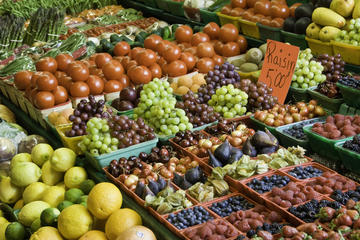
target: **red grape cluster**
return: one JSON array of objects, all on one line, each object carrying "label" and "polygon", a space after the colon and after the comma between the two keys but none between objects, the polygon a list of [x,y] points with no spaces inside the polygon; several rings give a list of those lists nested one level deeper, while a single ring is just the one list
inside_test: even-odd
[{"label": "red grape cluster", "polygon": [[127,116],[123,115],[124,116],[115,116],[111,117],[108,122],[110,129],[111,137],[119,139],[118,149],[125,148],[136,144],[154,139],[156,137],[153,129],[147,125],[145,123],[143,119],[139,118],[136,120],[131,119]]},{"label": "red grape cluster", "polygon": [[139,154],[139,158],[144,162],[149,163],[167,163],[173,155],[176,155],[176,153],[174,153],[172,147],[168,145],[165,145],[160,148],[156,147],[152,148],[151,153],[148,154],[144,152],[142,152]]},{"label": "red grape cluster", "polygon": [[174,142],[178,144],[182,147],[187,147],[191,146],[198,145],[200,140],[203,139],[209,139],[210,137],[200,131],[193,131],[188,130],[184,131],[181,131],[177,133],[173,139]]},{"label": "red grape cluster", "polygon": [[139,157],[132,156],[127,159],[123,157],[122,157],[117,161],[118,160],[113,160],[110,162],[109,169],[108,169],[111,175],[112,175],[115,177],[119,177],[119,175],[124,174],[128,175],[129,174],[136,168],[140,169],[141,170],[143,166]]},{"label": "red grape cluster", "polygon": [[105,101],[101,99],[102,100],[96,101],[94,97],[95,96],[90,95],[88,98],[88,102],[86,99],[82,99],[77,105],[76,109],[75,109],[73,114],[69,116],[69,119],[72,123],[72,129],[66,133],[66,136],[71,137],[86,135],[86,131],[87,127],[86,124],[90,119],[94,117],[101,118],[109,118],[111,113],[111,109],[107,109],[107,111],[104,111],[104,109]]},{"label": "red grape cluster", "polygon": [[335,56],[330,56],[327,54],[322,54],[318,56],[316,60],[321,63],[324,67],[323,74],[327,75],[326,76],[326,81],[336,82],[340,79],[341,75],[344,71],[345,61],[342,61],[340,53]]}]

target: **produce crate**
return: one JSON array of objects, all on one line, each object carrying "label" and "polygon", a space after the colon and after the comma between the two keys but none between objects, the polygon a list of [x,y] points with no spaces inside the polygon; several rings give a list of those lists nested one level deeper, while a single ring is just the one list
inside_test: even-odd
[{"label": "produce crate", "polygon": [[113,107],[111,105],[112,101],[107,101],[109,102],[106,102],[105,106],[108,108],[110,108],[114,114],[121,116],[121,115],[125,115],[129,117],[132,117],[133,115],[134,109],[129,110],[125,111],[119,111]]},{"label": "produce crate", "polygon": [[[309,141],[309,144],[312,150],[322,156],[334,161],[337,161],[339,158],[338,152],[335,148],[335,144],[344,140],[334,140],[323,137],[312,131],[313,124],[310,125],[302,127],[304,131],[308,137]],[[350,139],[353,137],[348,137],[350,138],[343,139],[346,140]]]},{"label": "produce crate", "polygon": [[252,37],[258,39],[260,39],[260,33],[259,28],[256,23],[247,20],[241,19],[239,18],[238,20],[240,24],[241,30],[244,35]]},{"label": "produce crate", "polygon": [[344,100],[344,101],[348,106],[356,108],[360,108],[360,90],[347,86],[344,85],[337,82],[337,84],[336,84],[339,88]]},{"label": "produce crate", "polygon": [[307,89],[297,88],[290,86],[289,90],[288,95],[289,100],[293,100],[294,102],[295,103],[301,101],[308,102],[310,99],[310,97],[307,91]]},{"label": "produce crate", "polygon": [[269,126],[262,122],[256,119],[255,118],[254,116],[250,116],[251,121],[253,122],[256,127],[257,130],[261,130],[263,131],[266,127],[276,138],[277,136],[277,134],[276,127]]},{"label": "produce crate", "polygon": [[7,85],[5,81],[0,78],[0,91],[6,98],[10,98],[8,96],[6,85]]},{"label": "produce crate", "polygon": [[184,16],[184,11],[183,6],[184,2],[179,2],[171,0],[166,0],[167,2],[167,3],[170,13],[176,16],[184,17],[185,15]]},{"label": "produce crate", "polygon": [[306,40],[309,47],[314,55],[329,54],[327,55],[333,56],[334,54],[333,47],[331,43],[329,42],[323,42],[319,40],[315,39],[310,39],[312,38],[305,37],[305,41]]},{"label": "produce crate", "polygon": [[345,103],[343,103],[340,107],[339,112],[340,114],[347,115],[360,115],[360,109],[355,109],[357,108],[350,107]]},{"label": "produce crate", "polygon": [[169,12],[170,12],[170,10],[168,6],[168,1],[166,0],[155,0],[156,3],[159,9]]},{"label": "produce crate", "polygon": [[315,99],[318,103],[318,104],[331,111],[335,113],[337,113],[340,107],[340,105],[345,101],[341,98],[342,99],[335,99],[329,98],[326,96],[316,91],[315,92],[316,87],[312,87],[308,89],[307,90],[307,91],[312,99]]},{"label": "produce crate", "polygon": [[20,91],[15,88],[14,84],[9,85],[9,84],[6,85],[8,96],[8,97],[11,101],[12,103],[18,107],[19,107],[19,103],[18,96],[20,92]]},{"label": "produce crate", "polygon": [[308,139],[302,140],[296,138],[284,132],[285,130],[290,128],[295,125],[302,123],[309,123],[315,120],[316,121],[321,121],[326,118],[313,118],[315,119],[311,119],[294,123],[283,126],[278,127],[275,129],[277,133],[277,135],[280,141],[280,144],[285,147],[298,146],[300,146],[306,149],[308,149],[310,148]]},{"label": "produce crate", "polygon": [[260,34],[260,39],[264,41],[267,41],[267,39],[270,39],[278,41],[282,41],[281,28],[272,27],[264,25],[258,22],[258,23],[255,24],[258,26]]},{"label": "produce crate", "polygon": [[215,125],[219,122],[217,121],[214,122],[206,124],[203,125],[192,129],[191,131],[199,131],[205,129],[207,127]]},{"label": "produce crate", "polygon": [[64,146],[71,149],[77,154],[79,155],[82,154],[82,151],[79,146],[79,143],[83,140],[84,136],[68,137],[65,135],[66,131],[69,131],[72,127],[72,125],[68,125],[64,126],[61,126],[55,127],[59,135]]},{"label": "produce crate", "polygon": [[158,8],[157,4],[155,0],[144,0],[144,4],[150,7],[154,8]]},{"label": "produce crate", "polygon": [[223,14],[220,12],[215,13],[218,15],[221,26],[226,25],[224,24],[230,23],[236,26],[240,32],[241,29],[239,21],[240,17],[235,17]]},{"label": "produce crate", "polygon": [[85,155],[88,159],[90,163],[96,170],[101,171],[104,167],[108,166],[111,161],[115,159],[116,160],[117,160],[121,157],[123,157],[127,158],[131,156],[137,156],[142,152],[150,153],[152,148],[155,147],[158,141],[158,138],[155,138],[155,139],[141,143],[122,149],[117,150],[107,154],[103,154],[99,156],[92,156],[89,152],[85,152]]},{"label": "produce crate", "polygon": [[27,114],[28,114],[28,110],[26,104],[26,102],[24,102],[28,99],[24,99],[27,97],[25,97],[25,93],[22,92],[18,97],[19,97],[19,106],[22,111]]},{"label": "produce crate", "polygon": [[308,46],[307,42],[305,39],[305,35],[301,34],[297,34],[281,30],[280,30],[283,40],[283,42],[291,43],[289,44],[297,46],[302,50],[306,49]]},{"label": "produce crate", "polygon": [[201,22],[205,24],[206,24],[210,22],[214,22],[218,24],[218,25],[222,25],[220,23],[219,15],[218,17],[217,12],[212,12],[205,9],[200,9]]},{"label": "produce crate", "polygon": [[337,151],[343,164],[345,167],[346,168],[352,172],[357,173],[355,174],[360,174],[360,154],[356,152],[350,150],[343,147],[343,144],[348,140],[343,140],[335,144],[335,148]]},{"label": "produce crate", "polygon": [[333,41],[331,42],[333,49],[334,55],[341,54],[341,58],[347,63],[353,64],[356,65],[360,65],[360,47],[358,46],[354,46],[339,42]]},{"label": "produce crate", "polygon": [[289,7],[295,3],[300,3],[304,4],[310,2],[307,0],[287,0],[287,2],[286,0],[287,4]]}]

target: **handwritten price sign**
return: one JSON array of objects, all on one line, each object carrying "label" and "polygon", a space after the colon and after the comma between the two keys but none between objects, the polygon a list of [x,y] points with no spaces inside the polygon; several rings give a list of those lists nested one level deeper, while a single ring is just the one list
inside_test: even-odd
[{"label": "handwritten price sign", "polygon": [[286,97],[290,86],[292,77],[295,69],[298,56],[299,52],[299,47],[272,40],[267,40],[267,50],[265,56],[264,61],[260,75],[258,80],[265,83],[274,90],[273,91],[272,95],[278,98],[279,103],[284,103]]}]

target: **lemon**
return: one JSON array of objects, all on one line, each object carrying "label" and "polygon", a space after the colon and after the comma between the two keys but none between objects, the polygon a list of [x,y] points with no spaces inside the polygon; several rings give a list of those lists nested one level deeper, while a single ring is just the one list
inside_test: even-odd
[{"label": "lemon", "polygon": [[55,171],[61,172],[65,172],[69,169],[75,165],[76,155],[74,151],[68,148],[59,148],[55,150],[50,160],[51,166]]},{"label": "lemon", "polygon": [[65,191],[66,190],[61,187],[57,186],[50,186],[45,192],[41,200],[48,203],[51,207],[55,207],[61,202],[64,200]]},{"label": "lemon", "polygon": [[51,157],[54,151],[52,147],[48,144],[44,143],[40,143],[33,147],[31,154],[31,157],[32,161],[40,167],[47,161],[50,160]]},{"label": "lemon", "polygon": [[21,223],[17,222],[11,222],[7,227],[5,232],[5,236],[6,240],[23,240],[25,237],[25,228]]},{"label": "lemon", "polygon": [[91,231],[90,231],[84,234],[79,240],[107,240],[105,233],[97,230],[93,230]]},{"label": "lemon", "polygon": [[65,201],[67,200],[63,201],[56,207],[60,210],[60,212],[64,210],[66,208],[74,204],[75,203],[73,203],[69,201]]},{"label": "lemon", "polygon": [[40,218],[40,216],[43,210],[50,207],[51,206],[47,203],[42,201],[35,201],[27,204],[20,210],[18,218],[19,222],[25,225],[26,226],[30,226],[35,219]]},{"label": "lemon", "polygon": [[66,190],[66,187],[64,182],[62,182],[64,181],[60,182],[57,184],[55,185],[63,188]]},{"label": "lemon", "polygon": [[106,235],[109,240],[116,240],[119,234],[120,234],[124,231],[134,226],[138,225],[142,225],[142,220],[139,214],[134,211],[134,210],[127,208],[122,208],[124,209],[119,209],[112,213],[108,219],[105,226],[105,231]]},{"label": "lemon", "polygon": [[74,188],[67,190],[65,193],[65,200],[72,202],[72,203],[76,203],[79,198],[85,194],[81,191],[82,190],[75,188]]},{"label": "lemon", "polygon": [[25,187],[29,185],[34,182],[36,182],[40,179],[41,175],[41,170],[35,163],[31,162],[22,162],[14,165],[10,172],[11,182],[17,186],[20,187]]},{"label": "lemon", "polygon": [[88,179],[84,181],[80,184],[80,188],[84,193],[85,194],[89,194],[89,193],[94,186],[95,186],[95,182],[93,180],[89,179]]},{"label": "lemon", "polygon": [[52,186],[57,184],[62,181],[63,177],[64,177],[64,173],[60,172],[58,172],[52,169],[50,161],[46,161],[42,166],[42,180],[45,184],[50,185]]},{"label": "lemon", "polygon": [[46,227],[42,227],[35,232],[30,238],[30,240],[63,240],[63,239],[59,232],[56,228],[47,226]]},{"label": "lemon", "polygon": [[2,217],[0,217],[0,226],[3,224],[7,223],[8,221],[6,218]]},{"label": "lemon", "polygon": [[18,163],[25,162],[30,162],[32,161],[31,156],[29,153],[18,153],[20,154],[16,154],[12,159],[10,163],[10,169],[14,168],[12,167],[14,166]]},{"label": "lemon", "polygon": [[21,196],[22,192],[22,188],[21,188],[17,186],[12,183],[10,177],[0,177],[0,202],[9,203],[7,204],[15,203]]},{"label": "lemon", "polygon": [[122,196],[120,191],[114,184],[105,182],[95,185],[94,187],[90,192],[88,196],[87,206],[89,210],[96,218],[101,219],[105,219],[109,217],[112,213],[120,208],[122,204]]},{"label": "lemon", "polygon": [[7,226],[11,223],[7,222],[6,223],[0,224],[0,240],[6,240],[5,235],[5,233]]},{"label": "lemon", "polygon": [[24,204],[26,204],[34,201],[41,200],[45,192],[49,187],[49,186],[41,182],[35,182],[26,187],[23,193],[23,198]]},{"label": "lemon", "polygon": [[47,208],[42,212],[40,218],[42,227],[43,226],[56,226],[57,219],[60,214],[60,211],[56,208]]},{"label": "lemon", "polygon": [[65,173],[64,180],[65,186],[68,188],[79,188],[82,182],[86,180],[87,178],[87,174],[85,169],[81,167],[72,167]]},{"label": "lemon", "polygon": [[18,200],[15,204],[13,208],[15,210],[21,209],[24,205],[24,203],[23,199],[19,199],[21,200]]},{"label": "lemon", "polygon": [[36,218],[38,219],[34,220],[30,227],[32,233],[36,232],[40,227],[41,229],[41,220],[40,218]]},{"label": "lemon", "polygon": [[79,238],[91,229],[93,221],[91,214],[87,210],[83,205],[75,204],[64,209],[60,214],[58,221],[58,230],[65,238],[70,240]]}]

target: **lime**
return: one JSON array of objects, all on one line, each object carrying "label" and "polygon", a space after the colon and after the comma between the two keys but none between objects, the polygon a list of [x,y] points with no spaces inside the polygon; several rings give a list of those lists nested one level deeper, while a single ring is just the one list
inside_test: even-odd
[{"label": "lime", "polygon": [[75,165],[76,157],[76,155],[74,151],[68,148],[59,148],[55,150],[50,160],[51,166],[55,171],[61,172],[65,172],[69,169]]},{"label": "lime", "polygon": [[60,212],[64,210],[66,208],[72,205],[73,205],[73,203],[69,201],[65,200],[66,201],[62,201],[57,207],[60,211]]},{"label": "lime", "polygon": [[24,224],[25,226],[29,226],[33,223],[32,222],[38,218],[40,218],[40,216],[43,210],[44,210],[51,207],[48,203],[41,201],[35,201],[27,204],[20,210],[18,218],[20,223]]},{"label": "lime", "polygon": [[7,227],[5,233],[6,240],[21,240],[25,239],[25,228],[21,223],[17,222],[12,222],[14,223],[10,223]]},{"label": "lime", "polygon": [[49,144],[41,143],[33,147],[31,154],[31,157],[32,161],[40,167],[47,161],[50,160],[51,157],[54,151],[52,147]]},{"label": "lime", "polygon": [[88,179],[84,181],[80,184],[80,188],[84,193],[85,194],[89,194],[89,193],[94,186],[95,186],[95,182],[93,180],[89,179]]},{"label": "lime", "polygon": [[81,183],[87,179],[87,174],[85,169],[81,167],[73,167],[66,171],[64,178],[64,181],[67,188],[79,188]]},{"label": "lime", "polygon": [[42,219],[38,218],[37,219],[33,221],[30,227],[32,233],[36,232],[40,227],[41,229],[41,220]]},{"label": "lime", "polygon": [[58,216],[60,215],[60,211],[56,208],[47,208],[42,212],[40,217],[41,221],[41,225],[44,226],[56,226]]},{"label": "lime", "polygon": [[82,196],[75,202],[79,204],[83,202],[87,202],[88,196],[89,195],[84,195]]},{"label": "lime", "polygon": [[42,177],[41,175],[42,180],[45,184],[53,186],[54,185],[55,185],[61,181],[62,181],[63,177],[64,177],[64,173],[55,171],[51,166],[51,165],[50,161],[46,161],[42,166]]},{"label": "lime", "polygon": [[75,203],[80,197],[84,195],[84,194],[81,190],[76,188],[72,188],[65,192],[65,200],[69,201],[73,203]]},{"label": "lime", "polygon": [[23,193],[23,198],[24,204],[26,204],[34,201],[41,200],[44,195],[45,191],[49,188],[49,186],[41,182],[34,182],[26,187]]}]

